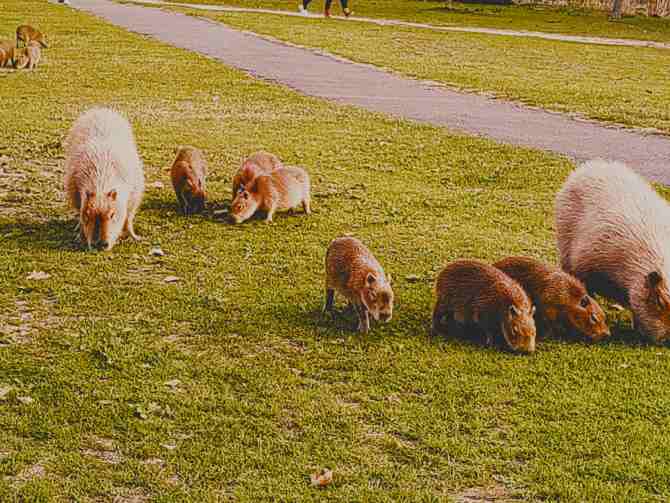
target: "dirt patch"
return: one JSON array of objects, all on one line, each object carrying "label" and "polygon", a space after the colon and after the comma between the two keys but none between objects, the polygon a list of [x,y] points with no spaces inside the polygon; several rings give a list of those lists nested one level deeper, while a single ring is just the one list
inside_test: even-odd
[{"label": "dirt patch", "polygon": [[451,497],[456,503],[472,503],[495,502],[501,503],[504,502],[511,502],[520,501],[516,498],[512,497],[506,488],[501,485],[493,485],[495,486],[470,488],[458,493],[452,494]]}]

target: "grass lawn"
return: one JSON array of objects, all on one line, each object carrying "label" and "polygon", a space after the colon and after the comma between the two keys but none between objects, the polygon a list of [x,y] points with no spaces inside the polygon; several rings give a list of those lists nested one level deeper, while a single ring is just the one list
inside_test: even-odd
[{"label": "grass lawn", "polygon": [[457,88],[487,93],[556,111],[575,113],[589,118],[643,128],[655,128],[670,134],[670,51],[661,49],[602,46],[478,34],[445,33],[409,28],[372,26],[366,23],[329,21],[262,14],[202,12],[189,9],[176,9],[198,16],[214,19],[233,27],[252,31],[311,48],[319,48],[352,60],[377,65],[408,76],[440,82]]},{"label": "grass lawn", "polygon": [[[350,6],[357,16],[392,19],[440,25],[456,25],[569,34],[662,41],[670,41],[670,20],[643,16],[628,16],[616,22],[608,21],[608,13],[599,11],[579,10],[536,5],[500,5],[453,2],[448,8],[445,1],[417,0],[350,0]],[[175,0],[181,3],[192,3],[292,10],[297,10],[299,0]],[[313,0],[309,8],[311,12],[320,13],[323,8],[323,0]],[[338,2],[333,0],[333,13],[339,13],[340,9]]]},{"label": "grass lawn", "polygon": [[[16,25],[29,21],[52,36],[45,63],[33,72],[0,71],[0,282],[0,501],[206,502],[211,501],[444,501],[449,498],[488,497],[577,501],[662,501],[670,497],[670,402],[667,391],[670,351],[642,343],[625,314],[618,314],[611,341],[593,346],[571,341],[546,341],[533,357],[519,357],[457,340],[430,340],[427,335],[432,298],[430,277],[448,260],[465,256],[492,260],[514,252],[555,260],[551,213],[553,195],[572,167],[563,159],[305,98],[280,87],[253,80],[214,61],[128,33],[70,9],[36,0],[5,0],[0,18],[4,37],[11,37]],[[85,253],[74,244],[74,219],[64,204],[62,138],[80,112],[96,104],[115,106],[130,117],[146,167],[148,191],[135,225],[145,241],[120,243],[111,253]],[[363,238],[394,278],[397,301],[394,320],[363,337],[349,331],[353,318],[321,319],[324,252],[331,239],[347,232]],[[217,213],[229,203],[229,183],[241,157],[260,147],[274,151],[287,162],[307,166],[313,178],[314,215],[278,216],[271,226],[259,221],[232,227]],[[190,143],[203,148],[209,157],[211,206],[206,216],[179,217],[166,172],[175,145]],[[334,470],[334,484],[321,490],[310,487],[309,474],[325,466]],[[149,256],[151,245],[161,245],[165,257]],[[28,279],[33,270],[51,275],[45,280]]]}]

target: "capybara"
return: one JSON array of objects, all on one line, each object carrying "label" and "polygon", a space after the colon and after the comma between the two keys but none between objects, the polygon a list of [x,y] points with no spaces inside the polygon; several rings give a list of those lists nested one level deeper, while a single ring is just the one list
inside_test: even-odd
[{"label": "capybara", "polygon": [[30,41],[26,47],[20,49],[16,49],[17,55],[15,59],[15,68],[20,69],[27,68],[32,71],[39,62],[41,58],[41,52],[40,45],[34,41]]},{"label": "capybara", "polygon": [[206,196],[205,187],[207,164],[203,154],[199,149],[190,146],[178,147],[176,157],[171,168],[171,177],[176,196],[182,211],[186,215],[204,211]]},{"label": "capybara", "polygon": [[258,151],[244,160],[240,168],[233,178],[233,189],[232,196],[234,200],[241,186],[246,187],[250,186],[254,179],[258,176],[264,174],[268,174],[272,171],[282,166],[282,163],[276,155],[263,151]]},{"label": "capybara", "polygon": [[138,154],[131,127],[128,121],[116,111],[103,108],[94,108],[80,115],[70,130],[65,142],[65,189],[71,206],[79,212],[79,226],[82,239],[90,249],[94,245],[102,249],[110,250],[119,238],[128,233],[135,241],[140,239],[135,232],[133,223],[144,193],[144,175],[142,162]]},{"label": "capybara", "polygon": [[455,322],[463,327],[474,326],[484,332],[487,344],[491,344],[502,336],[510,350],[529,354],[535,351],[536,329],[534,318],[535,309],[528,296],[519,284],[500,270],[482,261],[462,259],[448,264],[439,274],[435,286],[436,301],[433,313],[431,330],[433,334],[446,334],[449,325]]},{"label": "capybara", "polygon": [[595,160],[584,163],[572,172],[556,197],[555,210],[557,238],[562,268],[584,282],[589,292],[600,294],[630,308],[633,313],[635,324],[643,335],[658,343],[667,340],[670,335],[670,292],[668,282],[670,278],[670,207],[643,178],[621,163]]},{"label": "capybara", "polygon": [[39,43],[43,48],[48,48],[47,39],[46,35],[45,35],[38,30],[28,25],[22,25],[17,27],[16,34],[16,45],[17,49],[20,46],[20,42],[23,42],[25,46],[31,41],[35,41]]},{"label": "capybara", "polygon": [[351,237],[341,237],[332,241],[327,251],[325,264],[326,268],[326,298],[324,312],[332,311],[335,292],[339,293],[349,301],[356,311],[359,319],[358,330],[365,333],[369,331],[370,327],[369,314],[376,321],[390,322],[392,316],[394,297],[394,293],[382,267],[367,247],[358,239]]},{"label": "capybara", "polygon": [[275,211],[279,209],[291,209],[301,204],[306,214],[311,214],[310,199],[310,181],[309,176],[305,170],[300,167],[280,167],[268,174],[256,177],[249,187],[240,188],[232,204],[231,215],[235,223],[240,223],[248,219],[258,210],[267,211],[266,222],[271,222]]},{"label": "capybara", "polygon": [[519,283],[527,293],[536,309],[536,326],[538,335],[548,336],[566,333],[571,334],[576,333],[594,342],[602,339],[610,335],[604,312],[596,300],[589,296],[582,282],[559,268],[528,257],[512,256],[496,262],[494,266]]},{"label": "capybara", "polygon": [[0,68],[11,66],[15,66],[15,60],[16,50],[12,41],[0,41]]}]

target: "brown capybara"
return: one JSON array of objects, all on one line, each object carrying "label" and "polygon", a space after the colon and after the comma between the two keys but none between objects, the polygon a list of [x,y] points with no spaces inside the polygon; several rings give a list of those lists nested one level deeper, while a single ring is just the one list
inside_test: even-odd
[{"label": "brown capybara", "polygon": [[15,64],[16,50],[12,41],[0,41],[0,68],[14,66]]},{"label": "brown capybara", "polygon": [[455,322],[463,327],[474,326],[483,331],[488,345],[502,337],[510,350],[529,354],[535,351],[536,329],[534,318],[535,309],[528,296],[519,284],[500,270],[482,261],[461,259],[450,263],[439,273],[435,287],[436,300],[432,321],[432,334],[445,334],[450,324]]},{"label": "brown capybara", "polygon": [[45,35],[38,30],[28,25],[22,25],[17,27],[16,34],[16,48],[20,47],[20,42],[23,42],[24,45],[27,45],[30,41],[34,41],[40,44],[44,48],[48,48],[47,40]]},{"label": "brown capybara", "polygon": [[70,129],[65,142],[65,190],[71,206],[79,212],[79,227],[82,239],[90,250],[94,245],[101,249],[110,250],[119,238],[127,234],[137,241],[141,238],[135,234],[133,223],[144,193],[144,175],[143,166],[138,154],[131,127],[127,120],[117,112],[104,108],[93,108],[81,115]]},{"label": "brown capybara", "polygon": [[513,279],[523,287],[536,309],[536,326],[538,335],[549,336],[564,333],[576,333],[594,342],[598,341],[610,335],[605,314],[596,300],[589,296],[583,284],[576,278],[556,267],[541,262],[532,258],[515,256],[506,258],[497,262],[493,265]]},{"label": "brown capybara", "polygon": [[636,327],[646,336],[657,343],[667,340],[670,334],[670,207],[643,178],[621,163],[595,160],[584,163],[572,172],[556,197],[555,212],[557,239],[562,268],[584,282],[589,292],[600,294],[630,308],[633,313]]},{"label": "brown capybara", "polygon": [[249,187],[241,188],[233,201],[231,209],[231,217],[235,223],[240,223],[248,219],[258,210],[267,211],[266,222],[271,222],[275,211],[279,209],[291,209],[301,204],[306,214],[311,214],[310,199],[310,181],[309,176],[305,170],[301,168],[288,166],[279,168],[268,174],[256,177]]},{"label": "brown capybara", "polygon": [[258,176],[264,174],[268,174],[274,170],[283,166],[281,161],[276,155],[263,151],[258,151],[245,159],[240,168],[233,178],[233,189],[232,196],[234,200],[241,187],[246,187],[250,186],[254,179]]},{"label": "brown capybara", "polygon": [[330,312],[333,308],[335,291],[339,293],[349,301],[357,312],[359,320],[358,331],[366,333],[370,330],[369,314],[376,321],[390,322],[392,316],[394,297],[394,293],[382,267],[366,246],[358,239],[351,237],[341,237],[332,241],[327,251],[325,264],[326,268],[326,297],[324,312]]},{"label": "brown capybara", "polygon": [[15,68],[19,69],[27,68],[32,71],[37,65],[41,58],[41,52],[40,45],[34,41],[30,41],[26,47],[20,49],[16,49],[17,56],[15,58]]},{"label": "brown capybara", "polygon": [[174,190],[182,212],[187,215],[204,211],[206,196],[205,187],[207,164],[203,154],[199,149],[190,146],[178,147],[176,157],[171,168],[171,177]]}]

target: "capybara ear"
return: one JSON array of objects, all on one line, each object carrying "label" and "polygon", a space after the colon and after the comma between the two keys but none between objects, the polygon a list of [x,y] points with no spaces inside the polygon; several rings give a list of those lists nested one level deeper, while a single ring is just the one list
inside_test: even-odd
[{"label": "capybara ear", "polygon": [[376,281],[377,280],[374,274],[369,272],[366,278],[366,283],[369,285],[373,285]]},{"label": "capybara ear", "polygon": [[113,189],[107,193],[107,197],[112,201],[116,201],[117,197],[118,194],[116,189]]},{"label": "capybara ear", "polygon": [[509,312],[511,316],[515,317],[520,315],[520,311],[519,310],[516,306],[512,304],[510,307]]}]

